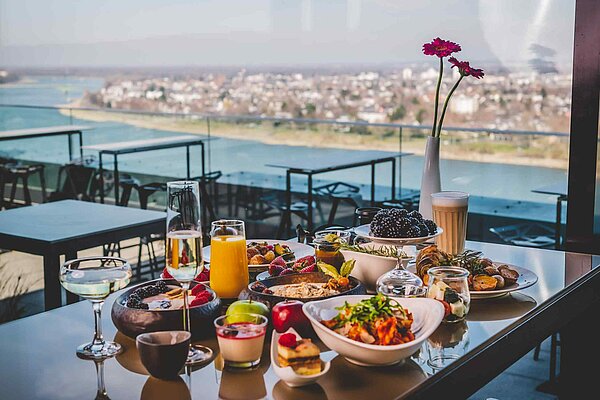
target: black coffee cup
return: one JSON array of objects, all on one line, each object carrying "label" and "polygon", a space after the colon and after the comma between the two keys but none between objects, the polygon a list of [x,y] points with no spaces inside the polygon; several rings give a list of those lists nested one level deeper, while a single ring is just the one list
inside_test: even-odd
[{"label": "black coffee cup", "polygon": [[186,331],[164,331],[141,334],[136,337],[136,344],[141,361],[144,366],[153,377],[160,379],[175,379],[177,378],[187,359],[191,337],[190,333]]}]

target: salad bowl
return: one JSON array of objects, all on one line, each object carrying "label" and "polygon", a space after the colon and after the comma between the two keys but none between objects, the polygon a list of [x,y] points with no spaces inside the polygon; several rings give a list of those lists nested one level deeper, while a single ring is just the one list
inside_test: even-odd
[{"label": "salad bowl", "polygon": [[347,302],[352,305],[373,296],[351,295],[304,303],[303,309],[318,337],[327,347],[344,357],[350,362],[362,366],[383,366],[396,364],[408,358],[419,350],[421,346],[438,327],[442,321],[444,314],[444,306],[436,300],[425,298],[394,298],[400,305],[413,315],[414,320],[411,329],[415,337],[411,342],[394,345],[377,345],[358,342],[336,332],[323,325],[321,321],[330,319],[336,316],[339,311],[335,308],[342,306]]}]

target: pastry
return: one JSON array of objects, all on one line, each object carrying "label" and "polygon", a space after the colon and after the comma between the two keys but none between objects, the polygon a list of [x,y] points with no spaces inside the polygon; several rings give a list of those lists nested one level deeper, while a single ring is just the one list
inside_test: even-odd
[{"label": "pastry", "polygon": [[291,366],[294,371],[300,375],[313,375],[321,372],[320,349],[309,339],[300,339],[299,341],[293,333],[287,333],[280,336],[277,346],[278,352],[278,360],[281,367]]}]

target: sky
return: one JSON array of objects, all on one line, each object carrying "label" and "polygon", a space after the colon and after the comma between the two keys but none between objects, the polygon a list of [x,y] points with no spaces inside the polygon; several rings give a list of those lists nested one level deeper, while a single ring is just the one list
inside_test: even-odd
[{"label": "sky", "polygon": [[232,0],[0,0],[0,67],[117,66],[274,65],[408,63],[422,61],[421,44],[438,36],[459,42],[464,47],[460,57],[484,63],[494,63],[504,66],[525,66],[532,55],[529,49],[533,43],[552,48],[556,53],[553,59],[560,69],[569,70],[572,56],[574,0]]}]

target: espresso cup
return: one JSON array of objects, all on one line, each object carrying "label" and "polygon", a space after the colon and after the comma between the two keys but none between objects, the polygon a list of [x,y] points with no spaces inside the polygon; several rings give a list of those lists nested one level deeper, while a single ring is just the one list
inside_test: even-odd
[{"label": "espresso cup", "polygon": [[136,337],[136,344],[141,362],[151,375],[156,378],[168,380],[177,378],[187,359],[191,337],[190,333],[186,331],[164,331],[141,334]]},{"label": "espresso cup", "polygon": [[467,228],[468,200],[469,194],[464,192],[452,191],[446,191],[431,194],[433,219],[436,224],[443,229],[443,233],[436,238],[436,243],[439,249],[450,254],[458,254],[464,251]]}]

